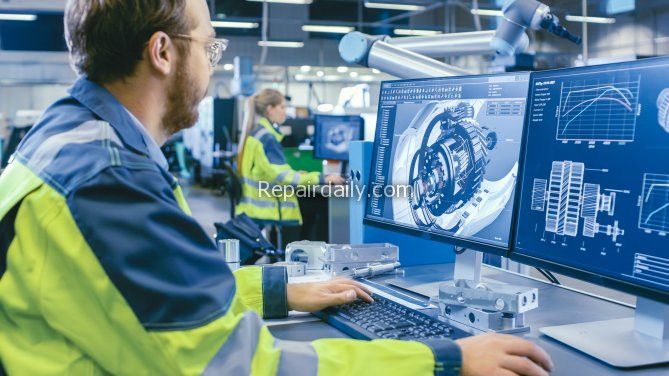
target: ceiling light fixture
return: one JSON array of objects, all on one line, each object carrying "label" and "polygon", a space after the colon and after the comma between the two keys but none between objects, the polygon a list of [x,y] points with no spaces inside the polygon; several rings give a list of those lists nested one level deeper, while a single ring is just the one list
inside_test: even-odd
[{"label": "ceiling light fixture", "polygon": [[394,29],[394,34],[398,35],[407,36],[429,36],[441,34],[442,32],[434,30],[409,29],[405,29],[399,28],[398,29]]},{"label": "ceiling light fixture", "polygon": [[343,26],[321,25],[303,25],[302,30],[306,32],[334,33],[337,34],[345,34],[351,32],[355,30],[355,28],[350,26]]},{"label": "ceiling light fixture", "polygon": [[615,18],[593,17],[585,17],[581,16],[567,15],[565,18],[567,21],[574,22],[599,23],[597,24],[612,24],[616,22]]},{"label": "ceiling light fixture", "polygon": [[366,8],[385,9],[396,10],[417,11],[421,11],[426,9],[426,7],[422,5],[402,4],[395,3],[377,2],[365,2],[364,4]]},{"label": "ceiling light fixture", "polygon": [[1,13],[0,16],[0,20],[5,21],[35,21],[37,18],[37,16],[33,14],[21,14],[5,13]]},{"label": "ceiling light fixture", "polygon": [[300,48],[304,47],[304,43],[302,42],[280,41],[259,41],[257,46],[263,47],[267,47],[288,48]]},{"label": "ceiling light fixture", "polygon": [[296,4],[307,5],[312,4],[313,0],[248,0],[246,1],[259,2],[275,3],[292,4]]},{"label": "ceiling light fixture", "polygon": [[252,22],[230,21],[211,21],[212,26],[216,28],[232,28],[247,29],[251,29],[258,28],[260,24]]},{"label": "ceiling light fixture", "polygon": [[503,16],[503,12],[501,10],[485,9],[473,9],[469,12],[474,15],[486,16],[501,17]]}]

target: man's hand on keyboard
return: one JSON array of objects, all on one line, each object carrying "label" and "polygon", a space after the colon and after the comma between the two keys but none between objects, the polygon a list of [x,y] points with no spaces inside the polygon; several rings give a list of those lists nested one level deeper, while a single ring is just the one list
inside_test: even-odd
[{"label": "man's hand on keyboard", "polygon": [[552,371],[554,367],[549,355],[537,345],[523,339],[508,335],[492,334],[468,337],[455,342],[460,346],[462,354],[461,376],[496,375],[512,376],[516,375],[533,376],[547,376]]},{"label": "man's hand on keyboard", "polygon": [[371,293],[365,286],[357,282],[347,278],[336,278],[329,281],[324,282],[297,284],[289,284],[287,287],[287,297],[289,309],[304,312],[315,312],[326,308],[332,306],[350,303],[359,298],[368,302],[372,302]]}]

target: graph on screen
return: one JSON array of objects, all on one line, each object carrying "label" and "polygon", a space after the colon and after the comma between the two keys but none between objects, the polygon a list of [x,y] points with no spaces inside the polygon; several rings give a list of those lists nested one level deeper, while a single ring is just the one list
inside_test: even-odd
[{"label": "graph on screen", "polygon": [[635,137],[640,82],[638,77],[634,80],[577,80],[563,83],[561,90],[558,124],[556,138],[563,141],[604,142],[633,142]]},{"label": "graph on screen", "polygon": [[661,233],[665,233],[669,232],[669,175],[661,174],[644,174],[643,191],[641,199],[641,207],[639,221],[639,228],[648,231],[656,231]]}]

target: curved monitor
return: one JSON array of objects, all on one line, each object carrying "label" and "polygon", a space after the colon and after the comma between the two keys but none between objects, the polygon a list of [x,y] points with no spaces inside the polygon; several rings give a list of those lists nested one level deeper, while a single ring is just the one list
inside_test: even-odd
[{"label": "curved monitor", "polygon": [[520,195],[517,231],[512,258],[522,262],[548,268],[586,280],[632,293],[669,301],[669,107],[669,59],[661,58],[624,63],[532,73],[526,137],[526,161]]},{"label": "curved monitor", "polygon": [[505,254],[509,247],[514,208],[514,202],[526,107],[529,73],[393,81],[382,83],[376,131],[365,218],[365,222],[442,239],[449,243],[480,250]]}]

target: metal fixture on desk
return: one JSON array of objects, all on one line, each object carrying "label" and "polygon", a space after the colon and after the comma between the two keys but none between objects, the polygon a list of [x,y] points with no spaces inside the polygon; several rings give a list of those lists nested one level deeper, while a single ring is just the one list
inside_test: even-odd
[{"label": "metal fixture on desk", "polygon": [[513,333],[529,331],[530,327],[524,324],[524,313],[538,307],[538,289],[522,287],[499,283],[493,283],[459,279],[444,283],[439,286],[439,300],[440,312],[450,323],[465,329],[484,332]]},{"label": "metal fixture on desk", "polygon": [[[370,273],[371,276],[390,271],[385,269],[393,266],[393,270],[399,267],[399,247],[388,243],[364,244],[328,244],[324,242],[303,241],[289,243],[286,252],[286,260],[290,262],[300,262],[305,264],[307,269],[312,271],[323,270],[334,275],[354,276],[353,272],[357,270],[358,274]],[[368,270],[362,269],[371,268]]]}]

